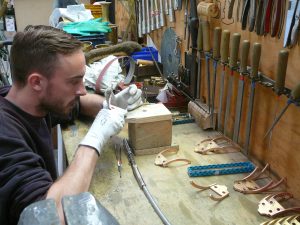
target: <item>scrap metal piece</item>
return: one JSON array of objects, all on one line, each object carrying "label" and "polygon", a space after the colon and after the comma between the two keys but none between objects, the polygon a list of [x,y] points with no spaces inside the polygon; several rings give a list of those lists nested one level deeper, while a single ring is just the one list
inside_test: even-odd
[{"label": "scrap metal piece", "polygon": [[65,217],[68,225],[87,224],[92,224],[113,225],[119,225],[118,221],[114,218],[112,214],[95,199],[93,195],[88,192],[84,192],[77,195],[63,197],[62,202]]},{"label": "scrap metal piece", "polygon": [[33,203],[26,207],[22,212],[19,220],[18,225],[29,225],[27,224],[34,225],[38,225],[42,224],[47,225],[61,225],[60,221],[56,207],[56,205],[54,199],[46,199],[48,200],[44,200]]},{"label": "scrap metal piece", "polygon": [[155,163],[154,164],[158,166],[164,167],[168,167],[168,165],[174,162],[183,161],[181,162],[186,162],[186,164],[191,164],[191,161],[187,159],[183,158],[176,157],[176,158],[171,159],[167,159],[166,156],[172,154],[172,155],[177,154],[178,150],[177,148],[169,148],[167,149],[162,151],[157,155],[155,159]]},{"label": "scrap metal piece", "polygon": [[198,184],[197,185],[194,181],[190,181],[190,184],[194,187],[201,190],[205,190],[210,189],[216,193],[218,195],[214,195],[210,194],[209,196],[212,200],[216,201],[220,201],[229,196],[229,193],[226,186],[224,185],[212,184],[208,186],[202,186]]}]

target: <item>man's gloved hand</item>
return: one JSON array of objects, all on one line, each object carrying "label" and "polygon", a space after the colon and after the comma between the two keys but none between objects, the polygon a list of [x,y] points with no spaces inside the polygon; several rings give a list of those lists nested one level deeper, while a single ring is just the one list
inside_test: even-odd
[{"label": "man's gloved hand", "polygon": [[[131,84],[131,85],[123,90],[117,94],[112,96],[110,104],[114,106],[116,106],[123,109],[128,109],[126,110],[130,111],[138,107],[143,104],[142,97],[142,92],[140,89],[139,90],[135,84]],[[108,102],[104,101],[103,106],[105,108],[107,107],[107,103]]]},{"label": "man's gloved hand", "polygon": [[110,109],[104,109],[100,110],[95,119],[87,134],[86,135],[80,143],[80,145],[90,146],[91,147],[97,150],[99,156],[104,146],[111,136],[115,135],[120,132],[123,127],[125,123],[125,119],[124,118],[127,111],[123,109],[117,107],[113,107]]}]

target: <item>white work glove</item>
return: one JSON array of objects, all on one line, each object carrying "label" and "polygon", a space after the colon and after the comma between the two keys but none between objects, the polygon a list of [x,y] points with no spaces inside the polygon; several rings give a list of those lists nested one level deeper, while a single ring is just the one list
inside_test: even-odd
[{"label": "white work glove", "polygon": [[110,109],[104,109],[100,110],[95,119],[87,134],[86,135],[80,143],[80,145],[89,146],[97,150],[98,154],[100,155],[103,148],[103,147],[110,138],[114,135],[118,134],[122,129],[125,123],[125,114],[128,112],[125,110],[117,107],[113,107]]},{"label": "white work glove", "polygon": [[[116,106],[123,109],[128,109],[126,110],[130,111],[138,107],[143,104],[142,97],[142,92],[140,89],[139,90],[135,84],[131,84],[131,85],[123,90],[117,94],[116,95],[112,95],[110,103],[112,106]],[[105,100],[103,103],[103,107],[106,108],[107,108],[107,103]]]}]

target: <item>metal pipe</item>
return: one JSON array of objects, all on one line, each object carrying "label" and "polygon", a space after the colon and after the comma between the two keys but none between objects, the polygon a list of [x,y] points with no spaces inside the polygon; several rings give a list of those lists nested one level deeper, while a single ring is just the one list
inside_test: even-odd
[{"label": "metal pipe", "polygon": [[135,161],[133,152],[132,151],[126,139],[123,139],[124,148],[126,151],[129,163],[130,163],[133,173],[137,182],[139,186],[142,190],[156,213],[160,218],[163,223],[163,224],[167,225],[171,225],[171,224],[162,212],[158,206],[156,202],[147,188],[142,176]]}]

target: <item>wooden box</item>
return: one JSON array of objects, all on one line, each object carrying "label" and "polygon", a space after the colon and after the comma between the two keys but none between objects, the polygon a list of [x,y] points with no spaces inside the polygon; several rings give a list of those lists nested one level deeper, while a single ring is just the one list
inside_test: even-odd
[{"label": "wooden box", "polygon": [[[153,154],[157,153],[162,149],[159,147],[171,146],[172,140],[172,115],[170,111],[162,104],[150,104],[148,105],[144,105],[140,107],[135,110],[128,113],[126,118],[126,122],[128,122],[128,130],[129,142],[136,154],[138,150],[139,151],[143,151],[147,154]],[[153,150],[157,148],[157,151]]]}]

